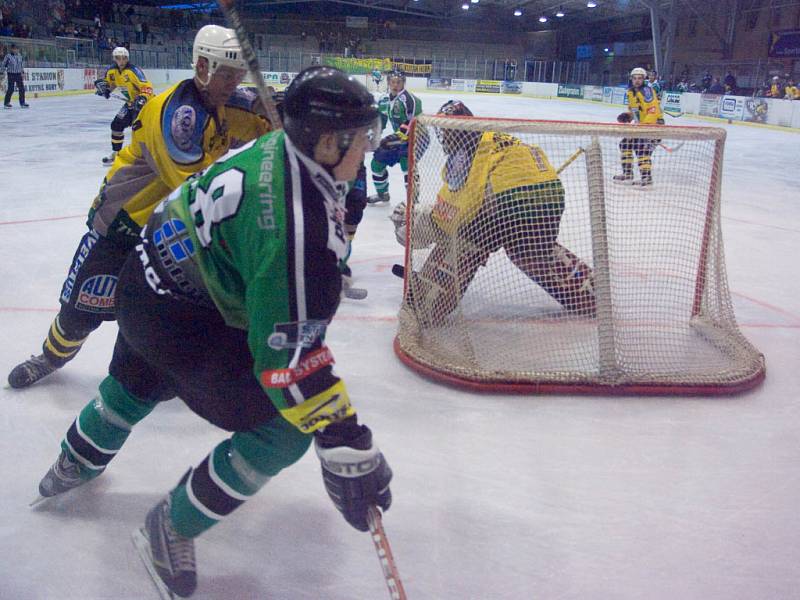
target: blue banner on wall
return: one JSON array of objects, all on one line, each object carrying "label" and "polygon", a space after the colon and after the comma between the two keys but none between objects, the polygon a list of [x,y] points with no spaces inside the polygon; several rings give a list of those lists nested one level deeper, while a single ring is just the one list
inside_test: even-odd
[{"label": "blue banner on wall", "polygon": [[800,58],[800,30],[784,30],[770,33],[768,56],[772,58]]}]

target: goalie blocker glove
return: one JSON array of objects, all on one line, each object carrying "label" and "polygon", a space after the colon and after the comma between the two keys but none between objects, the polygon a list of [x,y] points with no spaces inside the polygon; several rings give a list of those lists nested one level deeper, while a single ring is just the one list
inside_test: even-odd
[{"label": "goalie blocker glove", "polygon": [[367,519],[368,508],[375,505],[387,511],[391,504],[391,493],[389,486],[392,476],[392,472],[380,451],[372,443],[372,433],[366,425],[358,425],[354,417],[326,427],[324,431],[317,433],[315,439],[315,448],[321,463],[323,480],[327,492],[336,507],[353,527],[364,532],[369,530]]}]

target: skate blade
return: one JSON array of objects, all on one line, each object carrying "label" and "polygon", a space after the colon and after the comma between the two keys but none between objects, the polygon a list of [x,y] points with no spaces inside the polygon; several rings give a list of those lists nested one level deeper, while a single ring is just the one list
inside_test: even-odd
[{"label": "skate blade", "polygon": [[342,294],[345,298],[358,300],[362,300],[368,297],[368,290],[363,288],[351,287],[342,290]]},{"label": "skate blade", "polygon": [[157,572],[153,564],[149,541],[143,527],[136,530],[132,533],[132,540],[135,547],[162,600],[175,600],[176,596],[173,593],[166,585]]},{"label": "skate blade", "polygon": [[40,495],[28,504],[29,508],[34,508],[40,505],[44,502],[50,499],[50,497],[47,497]]}]

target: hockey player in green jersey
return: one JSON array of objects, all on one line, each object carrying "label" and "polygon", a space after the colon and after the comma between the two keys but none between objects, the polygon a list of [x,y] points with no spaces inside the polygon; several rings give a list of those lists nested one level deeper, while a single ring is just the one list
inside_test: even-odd
[{"label": "hockey player in green jersey", "polygon": [[117,292],[118,335],[108,376],[100,385],[98,396],[83,409],[62,440],[60,456],[39,484],[40,495],[47,497],[63,493],[101,474],[122,446],[133,427],[160,402],[178,396],[198,415],[233,434],[181,478],[176,487],[148,513],[139,537],[159,578],[173,593],[185,598],[197,588],[193,539],[233,511],[284,468],[299,460],[313,440],[321,462],[324,484],[335,505],[353,527],[366,532],[368,506],[389,509],[391,472],[366,426],[359,423],[344,384],[332,371],[333,355],[325,344],[325,330],[337,310],[342,286],[337,265],[346,251],[344,196],[368,149],[373,149],[380,132],[375,100],[361,83],[336,69],[318,66],[302,71],[288,88],[283,109],[285,129],[261,137],[228,154],[173,192],[155,211],[142,232],[140,243],[121,271]]},{"label": "hockey player in green jersey", "polygon": [[368,198],[368,203],[373,205],[390,201],[389,193],[388,167],[399,163],[403,172],[407,184],[408,161],[408,129],[410,120],[422,112],[422,104],[420,99],[405,89],[406,78],[404,74],[398,71],[392,71],[387,77],[389,92],[379,100],[379,109],[383,127],[389,122],[394,132],[381,140],[379,148],[375,151],[371,164],[372,179],[376,189],[376,194]]}]

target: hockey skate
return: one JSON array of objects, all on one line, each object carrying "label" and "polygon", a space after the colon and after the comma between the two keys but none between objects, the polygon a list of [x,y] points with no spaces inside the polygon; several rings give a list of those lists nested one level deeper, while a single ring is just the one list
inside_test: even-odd
[{"label": "hockey skate", "polygon": [[614,175],[613,178],[614,183],[623,184],[633,184],[633,174],[623,173],[625,174]]},{"label": "hockey skate", "polygon": [[11,109],[14,107],[10,104],[4,104],[4,108],[7,109]]},{"label": "hockey skate", "polygon": [[57,460],[50,468],[39,484],[39,490],[40,498],[34,501],[33,505],[44,499],[52,497],[69,491],[89,481],[89,479],[81,478],[79,464],[73,460],[68,453],[62,450]]},{"label": "hockey skate", "polygon": [[643,190],[650,190],[653,186],[653,182],[652,178],[648,177],[644,177],[637,181],[632,182],[632,185],[638,189]]},{"label": "hockey skate", "polygon": [[24,108],[29,108],[30,106],[30,105],[26,103],[23,103],[19,105],[21,106],[19,107]]},{"label": "hockey skate", "polygon": [[388,192],[380,192],[367,198],[367,205],[375,205],[384,203],[388,203],[390,200],[390,196]]},{"label": "hockey skate", "polygon": [[116,151],[112,151],[112,153],[108,156],[102,158],[102,164],[105,166],[109,167],[113,164],[116,157],[117,153]]},{"label": "hockey skate", "polygon": [[193,539],[183,537],[175,531],[171,519],[171,499],[169,495],[161,501],[147,514],[144,527],[134,532],[133,541],[146,567],[163,599],[173,598],[173,594],[182,597],[188,597],[195,591],[197,583],[194,544]]},{"label": "hockey skate", "polygon": [[48,375],[56,371],[58,367],[52,365],[44,355],[33,356],[15,367],[8,376],[8,382],[11,387],[19,389],[27,387],[38,381]]}]

